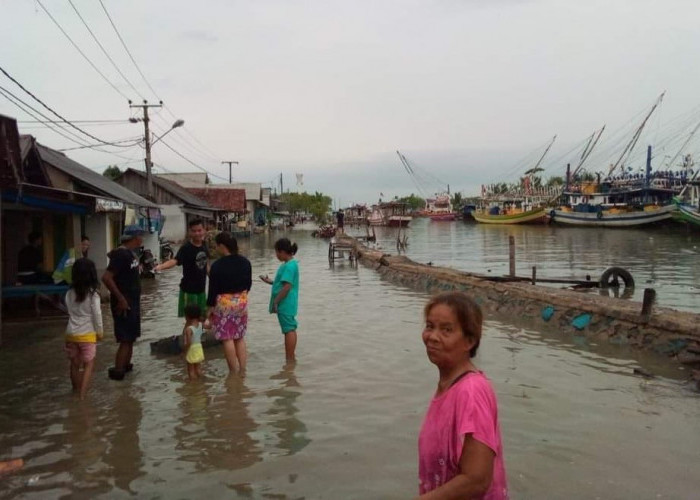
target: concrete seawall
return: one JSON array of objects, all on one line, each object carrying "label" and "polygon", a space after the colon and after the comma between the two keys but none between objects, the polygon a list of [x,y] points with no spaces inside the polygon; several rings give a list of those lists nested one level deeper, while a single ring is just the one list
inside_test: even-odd
[{"label": "concrete seawall", "polygon": [[691,365],[700,363],[700,315],[668,308],[654,307],[651,316],[642,316],[642,303],[588,293],[521,282],[494,282],[481,275],[463,272],[448,268],[419,264],[404,256],[393,256],[369,248],[351,237],[343,236],[337,239],[346,245],[352,245],[359,262],[374,269],[392,282],[430,293],[451,290],[460,290],[469,293],[485,311],[493,313],[500,318],[518,318],[522,321],[540,328],[581,334],[613,344],[626,345],[655,351],[660,354],[676,358],[680,362]]}]

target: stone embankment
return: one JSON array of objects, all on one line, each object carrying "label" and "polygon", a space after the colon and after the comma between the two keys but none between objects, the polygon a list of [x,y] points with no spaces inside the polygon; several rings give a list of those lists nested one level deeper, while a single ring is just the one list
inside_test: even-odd
[{"label": "stone embankment", "polygon": [[352,246],[359,262],[374,269],[392,282],[431,293],[450,290],[460,290],[469,293],[485,311],[492,313],[499,318],[517,318],[525,324],[543,328],[582,334],[614,344],[624,345],[653,350],[663,355],[675,357],[679,362],[690,365],[700,365],[700,315],[661,307],[653,307],[651,314],[642,315],[642,303],[571,290],[535,285],[524,282],[495,282],[486,276],[458,271],[453,269],[416,263],[405,256],[392,256],[381,251],[371,249],[351,237],[343,236],[338,239],[345,245]]}]

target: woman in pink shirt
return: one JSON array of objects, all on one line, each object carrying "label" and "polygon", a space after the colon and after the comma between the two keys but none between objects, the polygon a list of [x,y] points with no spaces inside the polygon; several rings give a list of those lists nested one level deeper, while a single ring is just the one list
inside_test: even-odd
[{"label": "woman in pink shirt", "polygon": [[482,328],[482,314],[478,305],[463,293],[449,292],[438,295],[429,301],[424,310],[426,324],[422,336],[429,360],[439,368],[439,380],[436,392],[428,408],[419,437],[419,491],[422,499],[507,499],[508,495],[495,393],[485,375],[476,368],[472,362],[480,343]]}]

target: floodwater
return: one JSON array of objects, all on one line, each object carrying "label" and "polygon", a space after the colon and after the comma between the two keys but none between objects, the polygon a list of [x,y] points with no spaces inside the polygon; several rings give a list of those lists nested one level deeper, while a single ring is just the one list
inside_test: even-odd
[{"label": "floodwater", "polygon": [[[451,267],[466,271],[497,276],[509,274],[509,235],[514,236],[516,247],[516,272],[518,276],[530,277],[532,266],[537,266],[537,277],[585,280],[587,275],[597,282],[605,269],[615,266],[624,268],[632,274],[636,285],[631,299],[641,301],[644,288],[655,288],[659,305],[695,312],[700,311],[700,231],[690,231],[684,226],[673,224],[636,229],[577,228],[558,225],[526,225],[502,226],[457,222],[435,222],[428,219],[415,219],[406,231],[408,242],[407,255],[418,262]],[[391,253],[396,253],[396,228],[376,228],[379,245]],[[354,234],[362,231],[350,229]],[[601,293],[596,288],[591,293]]]},{"label": "floodwater", "polygon": [[[372,270],[343,263],[328,268],[326,243],[298,230],[289,234],[300,243],[299,261],[302,274],[298,358],[296,366],[284,366],[282,338],[275,319],[267,313],[268,286],[256,281],[250,296],[249,365],[246,378],[229,377],[219,348],[206,349],[205,382],[187,383],[183,359],[150,355],[148,341],[178,333],[182,323],[175,317],[178,270],[169,271],[144,287],[144,336],[134,349],[135,371],[123,382],[109,381],[105,375],[116,348],[110,340],[99,345],[96,376],[88,399],[82,403],[71,396],[61,339],[62,324],[4,325],[0,362],[0,460],[21,456],[27,463],[21,472],[0,478],[0,498],[143,498],[390,499],[410,498],[417,493],[417,436],[422,416],[437,381],[437,370],[427,361],[420,339],[421,311],[427,295],[388,283]],[[635,355],[621,347],[591,344],[583,337],[541,333],[492,320],[487,321],[477,363],[493,381],[499,401],[507,471],[513,498],[697,498],[700,460],[700,398],[685,381],[687,374],[665,360]],[[273,273],[278,265],[271,249],[275,235],[254,237],[242,250],[252,261],[254,275]],[[486,257],[496,272],[496,251],[490,252],[485,236],[462,250],[475,262]],[[426,242],[435,233],[457,234],[457,224],[440,229],[427,226]],[[660,375],[648,381],[631,374],[639,365]],[[420,248],[419,224],[409,239],[413,253]]]}]

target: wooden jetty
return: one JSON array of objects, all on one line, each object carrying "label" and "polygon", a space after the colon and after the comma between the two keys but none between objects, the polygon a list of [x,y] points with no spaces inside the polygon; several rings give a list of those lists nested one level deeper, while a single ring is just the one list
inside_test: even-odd
[{"label": "wooden jetty", "polygon": [[511,265],[511,278],[504,281],[488,276],[441,267],[417,263],[404,256],[393,256],[368,247],[352,237],[343,236],[337,239],[345,246],[352,246],[359,262],[374,269],[393,282],[429,292],[461,290],[470,294],[484,310],[502,319],[517,317],[526,325],[538,328],[580,334],[613,344],[652,350],[664,355],[675,357],[679,362],[690,365],[700,365],[700,315],[654,305],[655,292],[651,289],[645,290],[645,304],[637,302],[559,288],[533,285],[532,280],[545,281],[535,278],[514,278],[514,264]]}]

